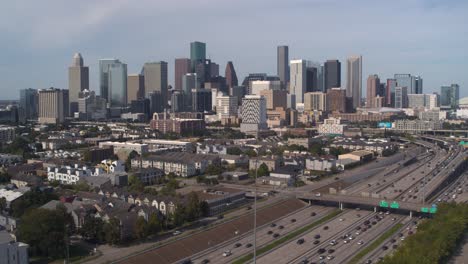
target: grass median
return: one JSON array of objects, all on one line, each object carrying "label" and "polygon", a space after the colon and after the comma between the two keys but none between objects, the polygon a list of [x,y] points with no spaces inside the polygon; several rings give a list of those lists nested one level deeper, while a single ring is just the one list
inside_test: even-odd
[{"label": "grass median", "polygon": [[[317,226],[326,222],[343,212],[339,210],[335,210],[329,214],[319,220],[312,223],[290,233],[256,250],[257,257],[265,253],[282,244],[291,240],[295,237]],[[233,262],[233,264],[241,264],[245,263],[249,261],[253,258],[253,253],[244,256],[240,258]]]},{"label": "grass median", "polygon": [[402,227],[403,227],[403,224],[399,223],[398,223],[386,232],[376,240],[362,250],[356,255],[352,258],[348,264],[354,264],[358,263],[361,259],[369,253],[374,250],[387,239],[393,235]]}]

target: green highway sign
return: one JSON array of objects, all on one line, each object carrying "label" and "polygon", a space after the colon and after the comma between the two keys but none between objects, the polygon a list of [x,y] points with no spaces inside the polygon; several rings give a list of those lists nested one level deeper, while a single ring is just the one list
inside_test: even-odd
[{"label": "green highway sign", "polygon": [[388,202],[387,202],[383,200],[381,202],[380,200],[379,206],[382,207],[389,207],[389,206]]},{"label": "green highway sign", "polygon": [[428,213],[429,213],[429,208],[425,207],[422,207],[421,210],[421,212]]},{"label": "green highway sign", "polygon": [[437,208],[436,207],[432,207],[431,209],[430,207],[430,213],[434,214],[435,213],[437,212]]},{"label": "green highway sign", "polygon": [[392,208],[396,209],[400,208],[400,206],[397,202],[393,201],[390,206],[390,208]]}]

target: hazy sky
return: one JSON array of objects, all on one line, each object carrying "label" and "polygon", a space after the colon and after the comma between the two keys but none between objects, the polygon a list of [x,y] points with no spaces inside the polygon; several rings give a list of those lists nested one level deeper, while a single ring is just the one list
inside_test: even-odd
[{"label": "hazy sky", "polygon": [[2,2],[0,10],[0,99],[14,99],[19,97],[19,89],[28,87],[37,88],[55,87],[68,88],[67,69],[75,52],[81,52],[85,62],[90,68],[90,84],[93,90],[98,90],[98,59],[114,57],[128,64],[129,73],[139,72],[144,62],[163,60],[169,62],[169,83],[173,84],[174,57],[189,57],[189,43],[196,40],[207,42],[207,56],[220,65],[220,73],[224,74],[225,63],[232,59],[240,82],[248,72],[264,72],[276,75],[276,46],[283,44],[290,45],[290,59],[299,58],[322,62],[328,59],[338,58],[342,63],[342,85],[345,86],[346,56],[362,53],[364,94],[367,75],[377,73],[383,80],[397,73],[409,73],[422,76],[424,80],[424,92],[439,91],[442,84],[459,83],[461,96],[468,96],[468,0],[394,0],[390,1],[366,0],[153,0],[84,0],[76,1],[54,0],[28,1],[16,0]]}]

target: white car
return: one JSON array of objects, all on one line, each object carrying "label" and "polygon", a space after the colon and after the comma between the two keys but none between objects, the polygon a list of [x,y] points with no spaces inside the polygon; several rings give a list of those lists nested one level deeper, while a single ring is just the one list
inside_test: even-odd
[{"label": "white car", "polygon": [[340,218],[339,221],[344,221],[344,219],[342,218]]},{"label": "white car", "polygon": [[334,257],[335,256],[329,255],[327,257],[328,260],[332,260]]},{"label": "white car", "polygon": [[223,257],[227,257],[233,254],[231,252],[230,250],[226,250],[228,251],[224,251],[222,255]]},{"label": "white car", "polygon": [[361,245],[365,242],[362,240],[361,240],[356,244]]},{"label": "white car", "polygon": [[182,233],[181,231],[177,231],[173,232],[173,235],[176,236]]}]

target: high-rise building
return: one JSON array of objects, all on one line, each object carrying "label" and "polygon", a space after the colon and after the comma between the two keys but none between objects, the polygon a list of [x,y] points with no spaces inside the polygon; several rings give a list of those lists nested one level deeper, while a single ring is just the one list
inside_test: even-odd
[{"label": "high-rise building", "polygon": [[150,99],[146,98],[138,98],[140,99],[132,100],[130,103],[130,112],[133,113],[141,113],[145,114],[145,119],[149,119],[151,118],[150,109],[151,105]]},{"label": "high-rise building", "polygon": [[195,73],[186,73],[182,78],[182,90],[184,93],[185,99],[186,109],[191,109],[192,105],[192,89],[196,89],[200,88],[198,86],[197,77]]},{"label": "high-rise building", "polygon": [[184,75],[191,72],[191,63],[190,59],[186,58],[177,58],[176,60],[175,58],[174,81],[174,89],[177,90],[182,90],[182,79]]},{"label": "high-rise building", "polygon": [[161,61],[159,62],[153,62],[145,63],[143,67],[142,72],[144,76],[145,86],[145,93],[147,94],[151,92],[156,91],[161,93],[163,102],[165,107],[168,101],[168,66],[167,62]]},{"label": "high-rise building", "polygon": [[218,64],[214,62],[210,62],[209,67],[209,78],[207,78],[208,80],[212,78],[220,76],[219,75],[219,64]]},{"label": "high-rise building", "polygon": [[160,91],[153,91],[149,93],[148,96],[150,100],[150,115],[154,114],[155,113],[159,113],[163,112],[166,108],[166,103],[163,99],[163,97]]},{"label": "high-rise building", "polygon": [[251,82],[254,81],[262,80],[273,81],[278,81],[280,80],[278,76],[269,76],[265,73],[250,73],[249,75],[245,77],[242,83],[242,87],[243,85],[246,89],[246,93],[249,94],[251,94]]},{"label": "high-rise building", "polygon": [[192,89],[192,111],[195,112],[200,112],[211,111],[212,109],[212,91],[209,89],[201,89],[203,88],[198,89],[194,88],[196,89]]},{"label": "high-rise building", "polygon": [[288,46],[278,46],[277,49],[277,74],[284,88],[288,86],[287,85],[289,81],[290,76],[289,71],[289,50]]},{"label": "high-rise building", "polygon": [[78,108],[79,116],[83,115],[83,120],[104,120],[107,116],[106,99],[99,97],[101,96],[96,96],[94,91],[84,90],[79,94],[78,104]]},{"label": "high-rise building", "polygon": [[326,111],[327,109],[327,94],[322,92],[309,92],[304,94],[304,111],[308,112],[315,111]]},{"label": "high-rise building", "polygon": [[423,94],[408,94],[408,107],[411,108],[425,108],[425,95]]},{"label": "high-rise building", "polygon": [[183,92],[179,90],[174,90],[171,96],[171,112],[183,112],[185,108],[184,101],[184,94]]},{"label": "high-rise building", "polygon": [[440,103],[441,108],[450,109],[454,110],[458,108],[459,102],[459,85],[457,84],[453,84],[450,86],[442,86],[441,88]]},{"label": "high-rise building", "polygon": [[280,89],[267,89],[263,90],[260,90],[258,95],[264,96],[264,97],[266,101],[266,106],[268,110],[272,110],[277,108],[280,107],[284,109],[288,108],[287,107],[287,91]]},{"label": "high-rise building", "polygon": [[386,105],[390,107],[394,107],[395,103],[394,104],[395,93],[395,89],[397,85],[396,79],[387,79],[386,88]]},{"label": "high-rise building", "polygon": [[425,94],[425,105],[426,109],[434,109],[439,107],[440,105],[440,98],[438,94],[436,93],[432,93],[434,94]]},{"label": "high-rise building", "polygon": [[190,43],[190,53],[191,67],[191,71],[195,73],[195,68],[198,63],[205,63],[206,57],[206,44],[201,42],[196,41]]},{"label": "high-rise building", "polygon": [[238,101],[237,97],[233,96],[218,96],[216,99],[216,111],[219,118],[227,118],[231,117],[239,115],[238,114]]},{"label": "high-rise building", "polygon": [[289,90],[290,94],[294,94],[295,98],[296,104],[303,103],[303,96],[307,89],[307,61],[303,60],[291,60],[290,65],[290,81]]},{"label": "high-rise building", "polygon": [[226,83],[228,88],[230,88],[238,85],[238,81],[235,69],[233,64],[232,61],[228,61],[226,66],[225,73]]},{"label": "high-rise building", "polygon": [[321,91],[320,89],[319,91],[318,78],[318,77],[320,65],[308,65],[306,69],[306,89],[305,93],[308,92],[312,92]]},{"label": "high-rise building", "polygon": [[255,95],[246,95],[242,102],[241,116],[242,120],[240,127],[240,131],[244,133],[249,132],[257,132],[260,130],[267,128],[267,119],[266,121],[267,116],[266,101],[263,96]]},{"label": "high-rise building", "polygon": [[216,89],[221,92],[225,94],[229,94],[229,90],[226,84],[226,79],[222,76],[215,76],[217,77],[212,77],[210,80],[205,82],[204,84],[204,88],[207,89]]},{"label": "high-rise building", "polygon": [[324,68],[325,72],[324,76],[325,88],[324,86],[325,91],[327,91],[332,88],[341,87],[341,64],[339,60],[327,60],[324,64]]},{"label": "high-rise building", "polygon": [[80,53],[75,53],[73,58],[72,65],[68,68],[69,82],[69,104],[70,102],[69,109],[69,113],[72,114],[78,111],[78,103],[79,93],[84,90],[89,88],[89,68],[84,66],[83,65],[83,59]]},{"label": "high-rise building", "polygon": [[397,86],[402,87],[407,87],[407,90],[409,94],[421,94],[423,91],[423,81],[421,77],[419,76],[413,76],[410,74],[396,74],[395,73],[394,78],[395,80],[396,78]]},{"label": "high-rise building", "polygon": [[395,104],[395,108],[407,108],[408,106],[408,89],[406,86],[402,87],[398,86],[396,87],[395,88],[395,96],[394,100]]},{"label": "high-rise building", "polygon": [[131,102],[138,99],[145,97],[144,84],[144,76],[140,74],[129,74],[127,78],[127,102]]},{"label": "high-rise building", "polygon": [[110,65],[117,63],[120,63],[120,61],[116,59],[102,59],[100,60],[99,61],[99,78],[100,86],[99,84],[100,90],[100,96],[108,101],[109,95],[109,71]]},{"label": "high-rise building", "polygon": [[233,86],[235,87],[231,87],[229,93],[230,96],[237,97],[238,103],[238,105],[241,105],[242,101],[242,98],[247,94],[245,86]]},{"label": "high-rise building", "polygon": [[346,93],[349,98],[352,98],[352,108],[357,108],[361,106],[362,80],[362,56],[352,56],[347,59],[347,74]]},{"label": "high-rise building", "polygon": [[109,65],[108,72],[108,96],[107,100],[109,105],[111,108],[118,107],[123,107],[127,106],[127,64],[119,62],[115,63]]},{"label": "high-rise building", "polygon": [[65,115],[67,107],[65,102],[68,102],[68,90],[63,90],[55,88],[50,88],[48,89],[40,89],[38,92],[39,106],[38,119],[39,123],[44,124],[54,124],[63,123],[65,119]]},{"label": "high-rise building", "polygon": [[36,89],[28,88],[29,89],[24,89],[20,90],[19,111],[19,119],[21,122],[25,122],[27,120],[33,119],[37,119],[38,115],[38,92]]},{"label": "high-rise building", "polygon": [[380,80],[377,74],[373,74],[375,75],[370,75],[367,80],[367,88],[366,103],[366,107],[371,108],[377,107],[378,106],[374,105],[375,100],[373,99],[379,95],[380,91]]},{"label": "high-rise building", "polygon": [[260,91],[265,90],[280,90],[281,88],[281,82],[279,81],[252,81],[251,84],[251,94],[254,95],[260,95]]},{"label": "high-rise building", "polygon": [[342,112],[342,113],[346,112],[346,91],[345,89],[337,88],[332,88],[327,91],[327,97],[326,95],[327,103],[327,110],[331,112]]}]

